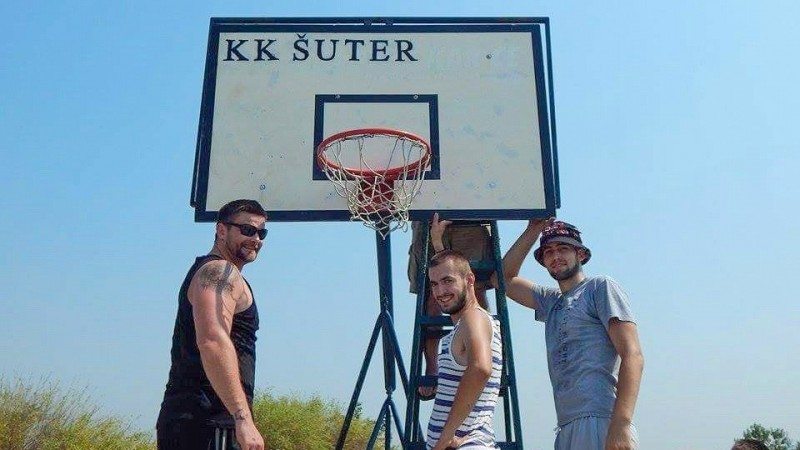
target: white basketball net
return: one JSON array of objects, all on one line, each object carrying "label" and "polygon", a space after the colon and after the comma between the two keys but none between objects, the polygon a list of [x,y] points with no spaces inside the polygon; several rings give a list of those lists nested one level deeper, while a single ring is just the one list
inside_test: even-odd
[{"label": "white basketball net", "polygon": [[415,196],[419,193],[430,157],[430,152],[426,142],[408,137],[374,131],[368,133],[356,134],[333,141],[320,151],[318,161],[326,175],[334,184],[337,193],[347,200],[352,220],[362,221],[364,225],[379,232],[384,238],[392,231],[399,228],[407,230],[409,218],[408,211]]}]

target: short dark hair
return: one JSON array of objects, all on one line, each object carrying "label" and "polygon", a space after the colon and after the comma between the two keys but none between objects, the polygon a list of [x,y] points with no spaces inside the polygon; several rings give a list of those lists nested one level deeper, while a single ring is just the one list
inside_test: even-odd
[{"label": "short dark hair", "polygon": [[267,217],[267,213],[257,201],[246,199],[238,199],[225,204],[219,211],[217,217],[217,222],[223,223],[228,222],[237,214],[241,212],[245,212],[262,216],[266,219]]},{"label": "short dark hair", "polygon": [[443,263],[448,260],[452,260],[461,275],[464,276],[471,272],[469,261],[464,255],[464,254],[456,250],[444,250],[435,254],[429,263],[429,268],[435,267]]},{"label": "short dark hair", "polygon": [[731,450],[770,450],[763,442],[755,439],[741,439],[736,441],[735,441],[734,445]]}]

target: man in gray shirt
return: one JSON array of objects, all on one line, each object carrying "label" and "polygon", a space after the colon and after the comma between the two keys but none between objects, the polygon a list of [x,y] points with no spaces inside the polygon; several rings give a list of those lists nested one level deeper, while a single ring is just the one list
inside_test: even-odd
[{"label": "man in gray shirt", "polygon": [[[638,438],[632,419],[643,370],[643,359],[636,326],[627,296],[615,281],[606,276],[586,277],[582,267],[590,260],[591,252],[582,242],[579,231],[572,224],[551,220],[531,220],[527,228],[505,255],[503,265],[507,295],[518,303],[535,310],[535,320],[544,322],[549,369],[558,420],[558,432],[555,442],[555,450],[591,450],[634,449],[638,447]],[[541,233],[541,242],[533,255],[558,283],[559,289],[544,287],[519,276],[520,267]]]}]

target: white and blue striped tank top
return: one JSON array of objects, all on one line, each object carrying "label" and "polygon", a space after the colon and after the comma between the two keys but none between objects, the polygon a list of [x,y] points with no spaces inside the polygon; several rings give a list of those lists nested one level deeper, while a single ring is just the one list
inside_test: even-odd
[{"label": "white and blue striped tank top", "polygon": [[[467,437],[458,449],[469,449],[496,448],[493,426],[493,417],[501,382],[502,364],[502,345],[499,322],[493,318],[488,312],[482,310],[491,321],[493,332],[491,344],[492,358],[492,370],[491,375],[471,412],[467,418],[456,430],[456,437]],[[460,319],[451,332],[441,339],[441,351],[438,357],[438,381],[436,394],[427,433],[427,448],[431,449],[438,441],[452,406],[457,389],[466,367],[459,364],[455,359],[451,350],[451,343],[459,328]]]}]

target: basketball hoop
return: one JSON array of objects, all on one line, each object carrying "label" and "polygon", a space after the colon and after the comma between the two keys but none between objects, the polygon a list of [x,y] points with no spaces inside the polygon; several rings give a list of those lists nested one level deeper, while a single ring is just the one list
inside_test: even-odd
[{"label": "basketball hoop", "polygon": [[408,210],[421,187],[425,172],[431,157],[430,145],[420,137],[404,131],[381,128],[367,128],[350,130],[334,134],[321,142],[316,149],[317,162],[328,178],[333,182],[338,194],[347,200],[352,220],[360,220],[368,227],[380,232],[384,238],[392,231],[398,228],[406,229],[409,219]]}]

